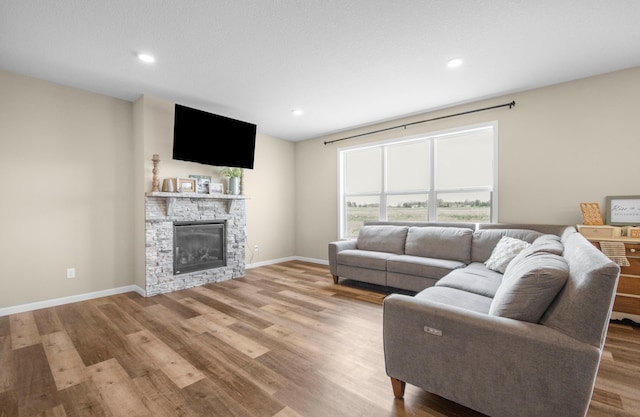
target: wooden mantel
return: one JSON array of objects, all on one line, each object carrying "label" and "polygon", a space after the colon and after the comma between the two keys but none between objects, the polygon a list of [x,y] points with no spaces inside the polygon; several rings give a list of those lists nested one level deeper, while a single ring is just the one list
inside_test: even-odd
[{"label": "wooden mantel", "polygon": [[146,197],[155,197],[166,198],[167,202],[166,207],[168,216],[172,216],[174,203],[179,198],[200,199],[204,199],[227,200],[227,213],[229,213],[233,208],[235,202],[239,200],[245,200],[247,197],[243,195],[236,195],[216,193],[217,194],[190,193],[186,192],[147,192]]}]

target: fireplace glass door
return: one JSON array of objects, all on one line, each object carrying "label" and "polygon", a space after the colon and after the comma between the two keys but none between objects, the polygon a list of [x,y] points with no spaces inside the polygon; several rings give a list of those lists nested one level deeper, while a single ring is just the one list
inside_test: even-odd
[{"label": "fireplace glass door", "polygon": [[174,223],[174,275],[226,266],[226,242],[225,221],[212,221],[210,222],[178,222]]}]

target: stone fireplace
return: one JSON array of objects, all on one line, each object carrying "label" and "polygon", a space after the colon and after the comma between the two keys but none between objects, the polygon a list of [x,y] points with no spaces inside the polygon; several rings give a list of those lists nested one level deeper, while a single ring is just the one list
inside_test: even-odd
[{"label": "stone fireplace", "polygon": [[210,195],[206,194],[153,192],[146,195],[146,213],[145,217],[146,237],[146,295],[150,296],[244,276],[245,268],[246,218],[244,196]]}]

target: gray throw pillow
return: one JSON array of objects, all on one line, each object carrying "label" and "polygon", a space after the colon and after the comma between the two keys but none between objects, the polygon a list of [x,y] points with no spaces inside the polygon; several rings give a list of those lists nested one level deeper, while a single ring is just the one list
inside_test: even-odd
[{"label": "gray throw pillow", "polygon": [[563,257],[553,254],[541,252],[513,260],[503,277],[503,281],[498,289],[490,307],[489,314],[530,322],[537,323],[553,300],[565,284],[569,275],[569,266]]},{"label": "gray throw pillow", "polygon": [[505,273],[507,273],[512,264],[516,264],[521,261],[522,258],[542,253],[548,253],[558,255],[562,255],[564,250],[564,246],[561,242],[558,236],[546,234],[548,235],[543,235],[538,238],[528,247],[522,250],[512,261],[506,268]]},{"label": "gray throw pillow", "polygon": [[564,250],[564,246],[561,242],[560,237],[550,234],[546,234],[537,238],[532,244],[532,248],[536,252],[546,252],[558,255],[562,255]]}]

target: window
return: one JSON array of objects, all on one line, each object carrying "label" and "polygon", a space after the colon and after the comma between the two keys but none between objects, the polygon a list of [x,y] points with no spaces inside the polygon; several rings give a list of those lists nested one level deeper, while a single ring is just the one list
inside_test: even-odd
[{"label": "window", "polygon": [[355,237],[365,220],[462,222],[485,223],[495,221],[496,215],[495,159],[496,145],[496,123],[491,123],[418,137],[340,149],[339,154],[339,166],[340,238]]}]

